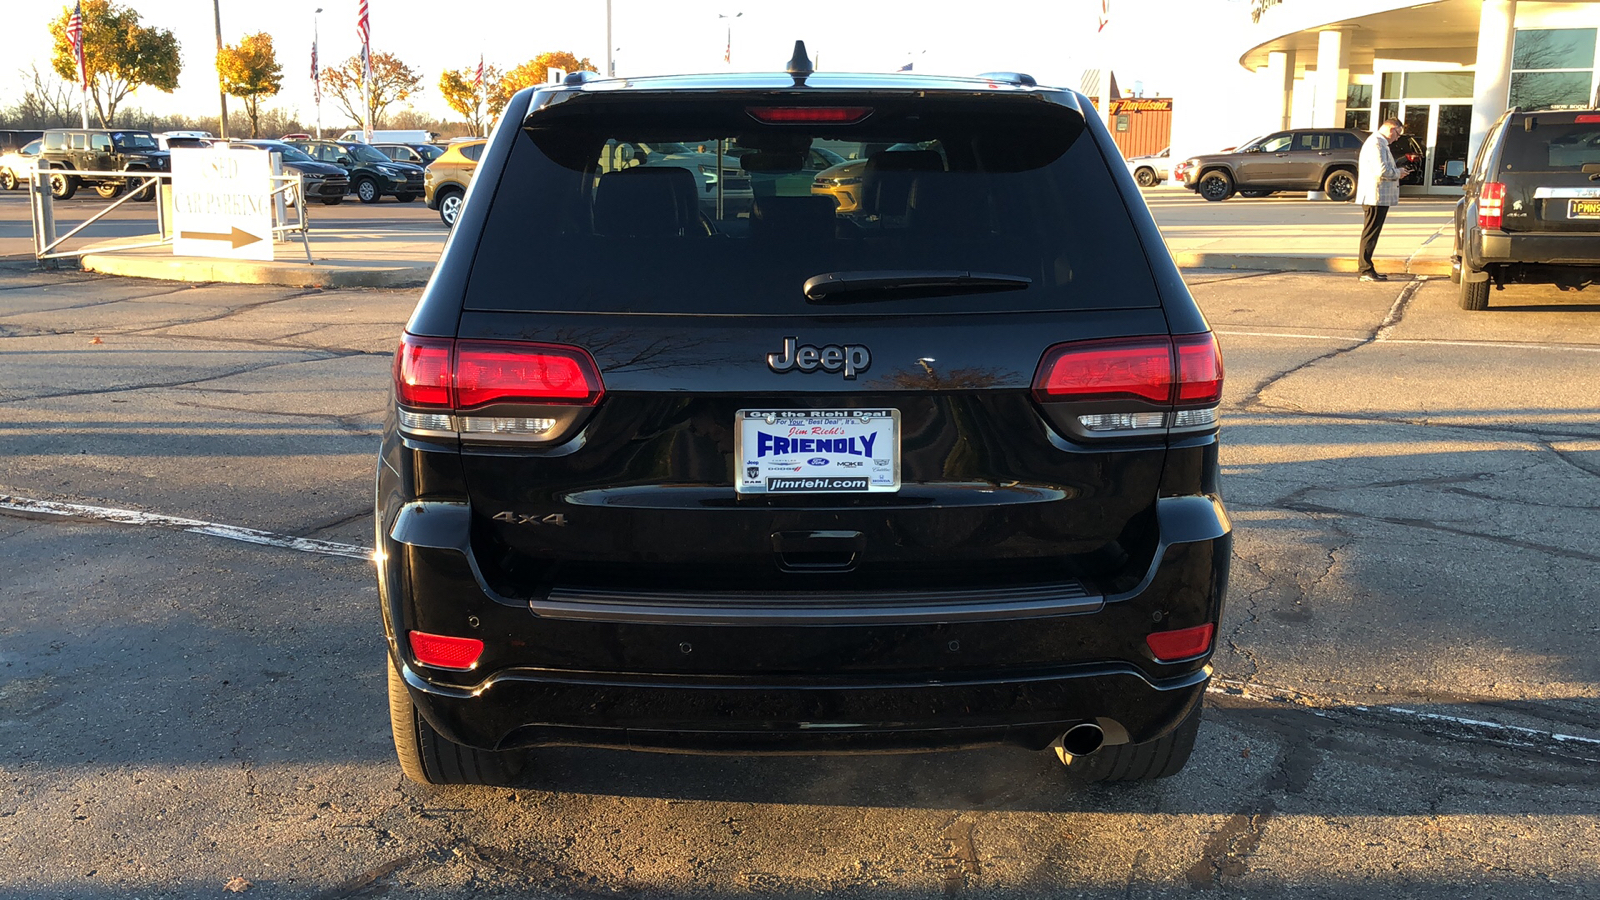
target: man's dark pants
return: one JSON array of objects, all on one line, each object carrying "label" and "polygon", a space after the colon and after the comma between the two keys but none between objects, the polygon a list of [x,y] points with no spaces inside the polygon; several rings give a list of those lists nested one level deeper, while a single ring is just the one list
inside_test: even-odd
[{"label": "man's dark pants", "polygon": [[1389,210],[1388,206],[1363,205],[1364,219],[1360,240],[1359,263],[1359,273],[1365,275],[1377,274],[1372,258],[1382,228]]}]

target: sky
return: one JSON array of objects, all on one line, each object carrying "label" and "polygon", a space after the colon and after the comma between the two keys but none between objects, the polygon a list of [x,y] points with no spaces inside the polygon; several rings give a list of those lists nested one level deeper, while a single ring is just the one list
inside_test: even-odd
[{"label": "sky", "polygon": [[[612,0],[612,36],[618,76],[703,72],[780,70],[801,38],[821,70],[891,72],[910,62],[917,72],[969,75],[992,70],[1026,71],[1044,84],[1078,87],[1080,72],[1109,60],[1124,90],[1141,80],[1147,93],[1196,103],[1251,83],[1236,61],[1252,29],[1245,0],[1110,0],[1111,18],[1104,32],[1096,32],[1101,0],[1057,0],[1047,3],[999,4],[882,0],[827,7],[762,0]],[[423,73],[425,89],[412,105],[425,114],[455,119],[435,88],[442,69],[475,67],[479,56],[505,70],[547,50],[569,50],[604,69],[606,0],[430,0],[369,0],[374,51],[389,51]],[[315,21],[323,66],[336,65],[359,51],[355,25],[357,0],[218,0],[225,43],[262,30],[272,35],[285,78],[283,91],[263,106],[296,111],[309,124],[315,112],[308,65]],[[214,73],[216,36],[212,0],[126,0],[148,24],[173,31],[180,44],[183,66],[178,89],[171,95],[146,87],[124,102],[160,114],[215,114],[219,102]],[[50,48],[48,23],[64,9],[62,0],[9,3],[0,37],[0,105],[12,105],[23,95],[23,72],[34,62],[48,71]],[[340,127],[347,121],[330,97],[323,98],[324,128]],[[1227,39],[1227,22],[1237,22],[1237,38]]]}]

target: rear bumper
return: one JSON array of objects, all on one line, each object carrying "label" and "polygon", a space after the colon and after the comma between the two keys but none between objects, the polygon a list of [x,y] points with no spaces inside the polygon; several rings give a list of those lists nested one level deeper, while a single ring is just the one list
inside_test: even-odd
[{"label": "rear bumper", "polygon": [[525,669],[505,670],[469,690],[442,688],[402,662],[399,668],[420,711],[438,731],[459,743],[494,748],[569,745],[696,752],[787,752],[810,753],[934,750],[1003,743],[1041,751],[1075,724],[1097,720],[1112,738],[1145,741],[1170,731],[1201,699],[1211,673],[1209,665],[1183,676],[1154,681],[1130,666],[1085,666],[1057,673],[950,681],[884,679],[833,683],[788,679],[589,675]]},{"label": "rear bumper", "polygon": [[1600,233],[1514,233],[1473,230],[1470,262],[1474,268],[1513,263],[1585,267],[1600,267]]},{"label": "rear bumper", "polygon": [[[741,622],[737,609],[708,622],[700,608],[654,609],[643,618],[610,610],[585,617],[546,605],[545,595],[521,602],[492,595],[484,585],[467,539],[469,512],[464,504],[410,502],[388,525],[379,572],[390,654],[422,715],[443,735],[461,744],[488,748],[564,744],[710,752],[914,750],[1001,743],[1041,749],[1077,722],[1099,721],[1113,741],[1149,742],[1170,730],[1199,702],[1210,674],[1209,655],[1170,664],[1155,661],[1143,639],[1151,632],[1218,622],[1224,604],[1232,528],[1220,501],[1207,495],[1159,499],[1160,545],[1142,581],[1122,594],[1062,597],[1058,609],[1031,598],[974,615],[971,608],[899,606],[899,617],[864,609],[859,621],[833,615],[817,623],[789,621],[755,610]],[[487,646],[479,670],[447,673],[416,664],[404,639],[407,629],[481,637]]]}]

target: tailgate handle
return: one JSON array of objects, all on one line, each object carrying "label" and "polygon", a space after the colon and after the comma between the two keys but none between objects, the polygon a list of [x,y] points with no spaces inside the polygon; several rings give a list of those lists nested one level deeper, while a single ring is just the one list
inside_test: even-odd
[{"label": "tailgate handle", "polygon": [[864,535],[857,531],[801,531],[772,533],[772,542],[781,570],[794,572],[840,572],[853,568],[865,543]]}]

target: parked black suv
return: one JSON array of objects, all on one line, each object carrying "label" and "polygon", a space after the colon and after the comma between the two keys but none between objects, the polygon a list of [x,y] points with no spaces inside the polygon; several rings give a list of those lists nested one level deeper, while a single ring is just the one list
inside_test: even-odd
[{"label": "parked black suv", "polygon": [[[330,163],[323,163],[313,159],[297,147],[283,141],[261,140],[232,141],[232,148],[256,148],[281,154],[282,164],[286,173],[300,175],[306,200],[316,199],[325,205],[335,205],[342,203],[349,190],[348,177],[344,168]],[[293,206],[295,200],[291,191],[285,194],[286,202]]]},{"label": "parked black suv", "polygon": [[[73,172],[170,172],[170,154],[160,148],[156,138],[147,131],[103,129],[50,129],[45,131],[38,166],[42,169],[59,170],[61,174],[52,173],[50,178],[51,194],[55,199],[64,200],[73,196],[81,185],[93,186],[100,197],[110,199],[118,195],[129,185],[130,179],[108,176],[90,176],[69,174]],[[155,196],[155,185],[132,181],[138,192],[133,199],[147,202]]]},{"label": "parked black suv", "polygon": [[[379,453],[375,519],[393,731],[403,772],[422,783],[506,780],[534,745],[568,744],[710,752],[912,750],[997,742],[1056,752],[1087,779],[1122,780],[1169,776],[1185,765],[1194,741],[1228,574],[1231,531],[1217,488],[1221,356],[1111,138],[1083,95],[1000,72],[977,79],[811,73],[800,48],[788,73],[603,80],[589,72],[515,94],[490,142],[450,241],[405,331],[394,364],[394,398]],[[748,213],[705,211],[694,172],[670,162],[607,169],[607,142],[667,141],[710,146],[737,137],[754,198]],[[860,214],[844,217],[800,175],[818,141],[848,156],[867,149]]]},{"label": "parked black suv", "polygon": [[1350,201],[1355,196],[1357,166],[1361,146],[1369,136],[1367,132],[1351,129],[1297,129],[1273,133],[1254,139],[1231,151],[1190,157],[1178,166],[1177,171],[1185,186],[1209,201],[1227,200],[1237,192],[1249,197],[1265,196],[1278,191],[1323,191],[1329,200],[1339,202]]},{"label": "parked black suv", "polygon": [[363,143],[295,139],[284,142],[301,150],[317,161],[337,165],[345,170],[353,193],[364,203],[375,203],[385,196],[394,196],[399,202],[411,202],[423,194],[423,169],[419,166],[392,160],[381,152]]},{"label": "parked black suv", "polygon": [[1452,280],[1459,284],[1459,305],[1466,310],[1487,309],[1491,280],[1498,291],[1508,283],[1554,284],[1566,289],[1581,289],[1600,280],[1600,110],[1528,111],[1513,109],[1504,114],[1487,135],[1475,159],[1455,214],[1455,249],[1452,258]]}]

